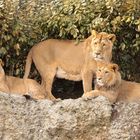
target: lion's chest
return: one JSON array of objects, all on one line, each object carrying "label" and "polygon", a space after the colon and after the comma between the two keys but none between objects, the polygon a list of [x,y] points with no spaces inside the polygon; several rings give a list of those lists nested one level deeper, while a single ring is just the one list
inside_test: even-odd
[{"label": "lion's chest", "polygon": [[79,81],[83,78],[81,78],[81,73],[77,74],[72,74],[69,72],[64,71],[62,68],[58,67],[56,73],[56,77],[59,78],[70,80],[75,81]]}]

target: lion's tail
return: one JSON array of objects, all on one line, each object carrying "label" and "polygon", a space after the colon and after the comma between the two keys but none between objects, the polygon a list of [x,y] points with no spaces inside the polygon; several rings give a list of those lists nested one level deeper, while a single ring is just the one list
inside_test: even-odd
[{"label": "lion's tail", "polygon": [[28,78],[30,72],[32,61],[32,50],[29,51],[26,61],[25,70],[25,72],[23,77],[24,79]]}]

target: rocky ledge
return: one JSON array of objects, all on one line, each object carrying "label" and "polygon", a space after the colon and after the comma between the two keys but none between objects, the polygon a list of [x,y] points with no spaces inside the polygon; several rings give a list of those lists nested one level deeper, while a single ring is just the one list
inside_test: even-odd
[{"label": "rocky ledge", "polygon": [[118,103],[113,106],[111,106],[108,100],[104,97],[98,97],[94,99],[89,100],[85,100],[81,98],[77,99],[73,99],[59,100],[54,102],[47,100],[41,100],[37,101],[30,99],[28,100],[24,97],[19,96],[15,95],[9,95],[4,93],[0,93],[0,140],[140,140],[140,103]]}]

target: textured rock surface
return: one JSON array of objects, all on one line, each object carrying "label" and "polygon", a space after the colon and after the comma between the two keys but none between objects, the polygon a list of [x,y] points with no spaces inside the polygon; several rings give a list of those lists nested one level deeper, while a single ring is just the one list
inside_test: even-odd
[{"label": "textured rock surface", "polygon": [[103,97],[99,97],[95,99],[89,100],[84,100],[81,98],[73,100],[72,99],[62,100],[54,102],[47,100],[37,101],[31,100],[27,100],[23,97],[19,96],[12,96],[2,93],[0,95],[0,140],[140,140],[140,103],[117,103],[113,110],[107,99]]},{"label": "textured rock surface", "polygon": [[107,99],[103,97],[99,97],[95,99],[85,101],[81,98],[74,100],[70,99],[66,100],[62,100],[57,102],[53,102],[46,100],[39,101],[27,100],[23,97],[17,96],[12,96],[5,94],[0,94],[0,139],[3,140],[95,140],[106,139],[107,133],[107,128],[109,127],[111,114],[111,107]]},{"label": "textured rock surface", "polygon": [[118,103],[115,105],[114,112],[112,118],[111,125],[109,129],[108,138],[108,140],[140,140],[140,102],[136,102],[138,103]]}]

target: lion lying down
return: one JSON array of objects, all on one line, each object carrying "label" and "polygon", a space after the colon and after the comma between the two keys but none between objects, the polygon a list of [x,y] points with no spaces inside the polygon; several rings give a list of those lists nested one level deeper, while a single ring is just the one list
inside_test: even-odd
[{"label": "lion lying down", "polygon": [[95,90],[93,90],[90,92],[85,93],[84,97],[95,97],[101,95],[106,97],[110,100],[109,101],[113,103],[117,101],[128,101],[128,102],[132,101],[136,101],[140,99],[140,83],[131,82],[127,81],[121,79],[121,77],[120,73],[118,69],[119,69],[117,64],[114,64],[102,62],[98,63],[96,75]]},{"label": "lion lying down", "polygon": [[45,97],[45,93],[44,89],[41,88],[41,85],[36,82],[36,81],[31,79],[27,79],[23,80],[23,79],[11,76],[6,76],[4,71],[0,63],[0,91],[7,93],[13,94],[26,95],[30,95],[32,98],[37,99],[44,99]]}]

